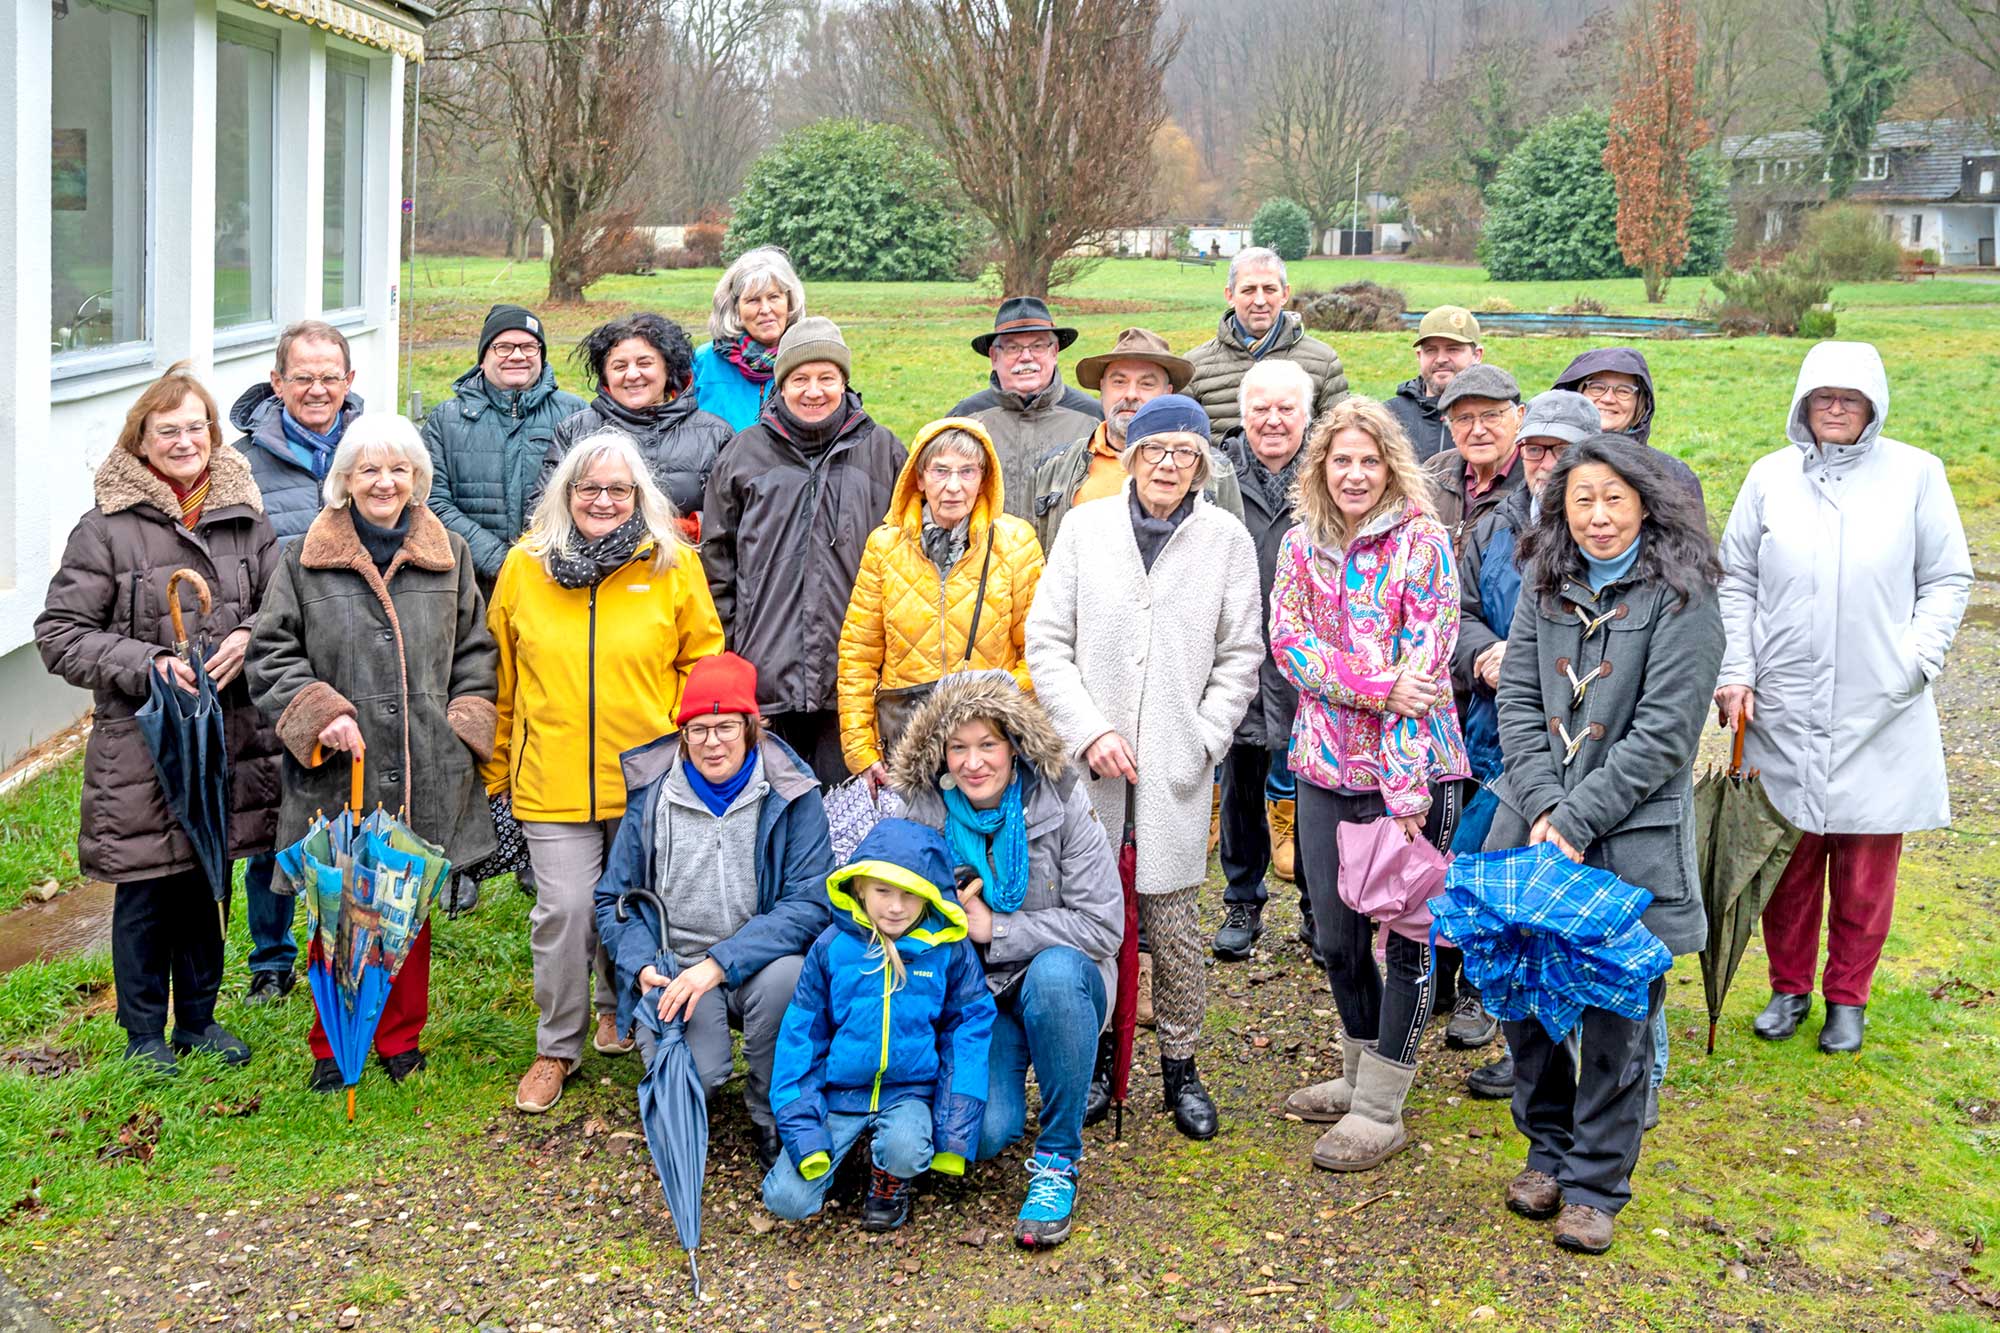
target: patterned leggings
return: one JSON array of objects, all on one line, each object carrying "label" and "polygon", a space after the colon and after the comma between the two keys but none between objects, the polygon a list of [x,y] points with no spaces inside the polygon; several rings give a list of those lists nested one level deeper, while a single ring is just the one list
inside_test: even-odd
[{"label": "patterned leggings", "polygon": [[1206,1005],[1205,951],[1196,909],[1198,886],[1168,892],[1140,894],[1138,900],[1142,926],[1154,962],[1153,1003],[1160,1051],[1165,1058],[1188,1059],[1195,1055]]}]

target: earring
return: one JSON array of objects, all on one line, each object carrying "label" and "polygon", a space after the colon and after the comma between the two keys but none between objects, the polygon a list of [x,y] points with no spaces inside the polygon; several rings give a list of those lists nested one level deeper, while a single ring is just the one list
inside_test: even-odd
[{"label": "earring", "polygon": [[958,785],[954,776],[947,771],[938,778],[937,784],[941,791],[955,790]]}]

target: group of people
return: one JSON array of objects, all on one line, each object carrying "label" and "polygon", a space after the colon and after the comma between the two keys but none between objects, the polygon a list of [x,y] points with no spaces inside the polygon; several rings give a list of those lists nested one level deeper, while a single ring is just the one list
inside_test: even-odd
[{"label": "group of people", "polygon": [[[313,321],[285,330],[270,378],[237,401],[230,444],[209,391],[177,365],[136,399],[53,581],[37,635],[48,669],[95,693],[79,845],[83,872],[115,882],[114,967],[128,1057],[168,1074],[188,1052],[251,1058],[216,1015],[224,951],[193,849],[169,815],[135,718],[152,682],[195,686],[169,627],[168,576],[193,568],[214,593],[194,622],[227,719],[231,856],[246,860],[252,1003],[282,1000],[295,978],[291,891],[270,856],[347,798],[347,759],[363,760],[364,792],[469,868],[519,826],[539,1025],[514,1094],[522,1113],[547,1112],[584,1055],[650,1054],[676,1019],[711,1095],[730,1079],[738,1030],[766,1206],[786,1218],[817,1212],[843,1156],[871,1141],[863,1226],[901,1226],[917,1176],[991,1159],[1027,1133],[1029,1071],[1040,1095],[1017,1240],[1051,1246],[1069,1235],[1089,1126],[1110,1109],[1126,845],[1140,931],[1143,1019],[1157,1029],[1164,1108],[1192,1140],[1217,1134],[1221,1112],[1199,1076],[1209,958],[1248,958],[1262,934],[1267,875],[1297,884],[1302,928],[1340,1016],[1341,1072],[1292,1094],[1287,1110],[1324,1125],[1310,1159],[1329,1171],[1370,1171],[1406,1146],[1403,1110],[1434,1013],[1458,1046],[1505,1042],[1472,1090],[1509,1098],[1530,1154],[1504,1200],[1574,1250],[1607,1249],[1666,1065],[1662,980],[1644,1021],[1587,1008],[1575,1042],[1487,1015],[1447,946],[1387,935],[1342,893],[1338,829],[1379,820],[1457,853],[1544,844],[1650,891],[1644,925],[1677,955],[1704,944],[1691,783],[1706,717],[1740,729],[1778,809],[1804,833],[1764,918],[1773,993],[1755,1031],[1786,1039],[1809,1010],[1830,892],[1822,1049],[1855,1052],[1892,905],[1901,835],[1948,819],[1933,681],[1943,666],[1972,578],[1963,531],[1937,458],[1886,437],[1887,377],[1872,346],[1823,342],[1806,355],[1780,447],[1752,468],[1716,549],[1694,472],[1648,442],[1659,400],[1640,352],[1589,351],[1538,396],[1486,359],[1475,315],[1441,306],[1417,328],[1415,376],[1382,401],[1350,394],[1338,354],[1303,331],[1279,257],[1247,249],[1230,266],[1218,336],[1180,356],[1152,330],[1129,328],[1064,382],[1057,358],[1078,337],[1034,297],[1008,298],[973,343],[992,380],[905,444],[864,409],[842,330],[815,314],[782,251],[739,258],[719,281],[705,345],[658,313],[609,321],[579,345],[592,401],[559,390],[539,317],[495,305],[451,397],[417,424],[363,408],[340,331]],[[391,1079],[423,1069],[430,926],[392,988],[375,1045]],[[843,781],[902,801],[837,865],[825,793]],[[1198,907],[1214,849],[1226,881],[1222,927],[1204,939]],[[311,1087],[342,1082],[316,1022]]]}]

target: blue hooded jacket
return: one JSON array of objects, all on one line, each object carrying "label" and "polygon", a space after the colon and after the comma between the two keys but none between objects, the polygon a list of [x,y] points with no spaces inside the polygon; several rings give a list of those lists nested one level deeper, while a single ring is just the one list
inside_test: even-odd
[{"label": "blue hooded jacket", "polygon": [[[835,864],[825,809],[815,775],[782,740],[767,735],[759,750],[771,791],[762,799],[755,840],[756,915],[738,931],[709,950],[707,956],[723,968],[726,984],[734,989],[777,958],[805,952],[830,918],[825,886]],[[629,1032],[639,991],[638,975],[648,964],[667,972],[656,883],[656,826],[659,789],[682,754],[677,732],[621,754],[628,793],[627,809],[593,895],[598,934],[615,970],[618,1029]]]},{"label": "blue hooded jacket", "polygon": [[[952,858],[943,836],[933,828],[904,819],[884,819],[866,835],[850,861],[826,880],[836,919],[812,944],[776,1045],[770,1102],[784,1146],[801,1174],[810,1180],[825,1171],[831,1142],[826,1123],[828,1113],[867,1114],[916,1098],[933,1108],[933,1170],[959,1175],[977,1147],[988,1087],[987,1049],[997,1010],[955,894]],[[894,980],[851,883],[862,876],[888,882],[928,902],[929,910],[894,944],[904,963],[906,984],[893,990]]]}]

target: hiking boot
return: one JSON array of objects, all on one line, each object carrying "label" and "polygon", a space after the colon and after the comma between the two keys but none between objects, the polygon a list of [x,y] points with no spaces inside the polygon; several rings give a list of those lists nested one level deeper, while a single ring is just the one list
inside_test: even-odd
[{"label": "hiking boot", "polygon": [[1565,1249],[1586,1254],[1602,1254],[1611,1247],[1615,1220],[1613,1214],[1585,1205],[1571,1204],[1562,1208],[1554,1232],[1555,1243]]},{"label": "hiking boot", "polygon": [[1655,1129],[1660,1123],[1660,1087],[1649,1083],[1641,1129],[1647,1131]]},{"label": "hiking boot", "polygon": [[1468,1074],[1465,1083],[1469,1093],[1476,1098],[1491,1100],[1511,1099],[1515,1088],[1515,1066],[1511,1051],[1503,1045],[1501,1053],[1493,1060]]},{"label": "hiking boot", "polygon": [[859,1223],[864,1230],[879,1232],[893,1231],[901,1227],[909,1220],[914,1192],[911,1181],[897,1176],[878,1166],[872,1168],[868,1194],[859,1212]]},{"label": "hiking boot", "polygon": [[597,1015],[593,1044],[594,1049],[601,1054],[612,1057],[622,1056],[634,1050],[636,1043],[633,1039],[623,1037],[619,1034],[615,1013],[601,1013]]},{"label": "hiking boot", "polygon": [[144,1073],[165,1076],[173,1076],[180,1073],[173,1049],[161,1035],[129,1038],[124,1058]]},{"label": "hiking boot", "polygon": [[1839,1004],[1829,1002],[1826,1006],[1826,1018],[1818,1042],[1821,1052],[1829,1054],[1857,1054],[1862,1048],[1865,1029],[1865,1006]]},{"label": "hiking boot", "polygon": [[1091,1082],[1087,1095],[1083,1125],[1089,1126],[1099,1123],[1108,1116],[1112,1105],[1112,1076],[1115,1059],[1115,1036],[1107,1030],[1100,1038]]},{"label": "hiking boot", "polygon": [[1402,1110],[1416,1072],[1415,1064],[1405,1065],[1383,1058],[1376,1049],[1369,1048],[1362,1051],[1349,1113],[1317,1140],[1310,1156],[1315,1167],[1336,1172],[1359,1172],[1374,1169],[1405,1148],[1409,1139],[1402,1120]]},{"label": "hiking boot", "polygon": [[1530,1168],[1524,1168],[1508,1184],[1505,1191],[1505,1204],[1508,1209],[1531,1220],[1546,1220],[1556,1215],[1561,1206],[1561,1192],[1557,1181],[1546,1173]]},{"label": "hiking boot", "polygon": [[1172,1111],[1178,1131],[1190,1139],[1205,1140],[1214,1137],[1219,1128],[1219,1118],[1214,1102],[1201,1082],[1193,1059],[1176,1059],[1162,1056],[1164,1110]]},{"label": "hiking boot", "polygon": [[1296,863],[1295,828],[1296,801],[1289,800],[1267,801],[1266,805],[1271,853],[1271,870],[1276,877],[1288,883],[1294,882]]},{"label": "hiking boot", "polygon": [[344,1080],[336,1060],[331,1057],[315,1058],[313,1070],[309,1078],[308,1090],[317,1093],[330,1093],[338,1091],[344,1086]]},{"label": "hiking boot", "polygon": [[1052,1153],[1036,1153],[1025,1163],[1031,1178],[1027,1194],[1018,1216],[1014,1237],[1018,1246],[1025,1249],[1053,1247],[1068,1238],[1071,1228],[1071,1220],[1080,1173],[1078,1163]]},{"label": "hiking boot", "polygon": [[1227,961],[1240,961],[1249,958],[1254,944],[1262,935],[1261,906],[1243,903],[1229,903],[1227,907],[1225,920],[1215,935],[1212,948],[1215,957]]},{"label": "hiking boot", "polygon": [[782,1140],[775,1125],[769,1126],[758,1125],[753,1122],[754,1144],[754,1153],[762,1170],[767,1174],[776,1163],[782,1151]]},{"label": "hiking boot", "polygon": [[392,1082],[399,1084],[412,1075],[427,1068],[427,1060],[421,1049],[414,1048],[388,1056],[379,1056],[380,1062]]},{"label": "hiking boot", "polygon": [[1138,974],[1135,1005],[1135,1021],[1138,1026],[1151,1029],[1157,1027],[1153,1001],[1153,962],[1151,953],[1143,951],[1138,956]]},{"label": "hiking boot", "polygon": [[1753,1030],[1758,1037],[1770,1041],[1782,1041],[1790,1039],[1795,1033],[1800,1022],[1810,1010],[1811,995],[1792,995],[1774,991],[1764,1010],[1753,1021]]},{"label": "hiking boot", "polygon": [[211,1022],[199,1032],[191,1035],[177,1029],[172,1037],[172,1047],[177,1056],[202,1053],[215,1055],[229,1066],[243,1066],[251,1060],[251,1051],[247,1044],[217,1023]]},{"label": "hiking boot", "polygon": [[1467,985],[1461,984],[1446,1033],[1446,1046],[1457,1049],[1478,1049],[1490,1044],[1498,1033],[1498,1022],[1484,1010],[1480,995]]},{"label": "hiking boot", "polygon": [[561,1098],[565,1081],[576,1069],[576,1062],[566,1062],[549,1056],[538,1056],[520,1080],[515,1099],[516,1109],[528,1114],[541,1114],[552,1108]]},{"label": "hiking boot", "polygon": [[1284,1104],[1285,1111],[1304,1121],[1316,1123],[1334,1123],[1347,1114],[1351,1106],[1355,1078],[1365,1044],[1344,1036],[1341,1041],[1342,1053],[1342,1068],[1339,1076],[1298,1090],[1288,1096]]},{"label": "hiking boot", "polygon": [[296,974],[290,969],[283,970],[259,971],[253,973],[245,1000],[246,1005],[259,1006],[282,1001],[290,992],[296,983]]}]

